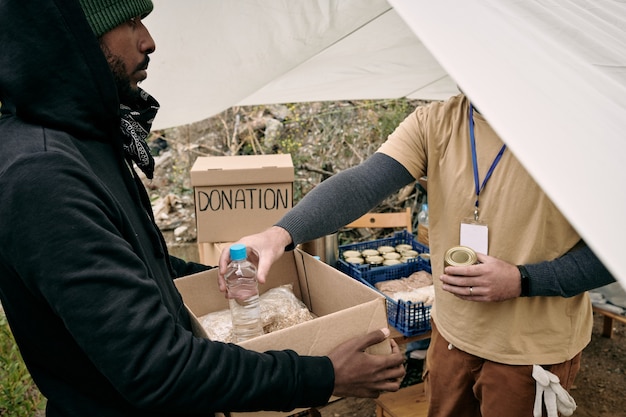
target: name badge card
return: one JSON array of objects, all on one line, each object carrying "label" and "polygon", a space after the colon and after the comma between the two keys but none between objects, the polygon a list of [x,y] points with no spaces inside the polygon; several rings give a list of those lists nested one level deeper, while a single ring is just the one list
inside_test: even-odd
[{"label": "name badge card", "polygon": [[460,228],[460,245],[469,247],[478,253],[488,254],[488,225],[479,222],[471,221],[462,222]]}]

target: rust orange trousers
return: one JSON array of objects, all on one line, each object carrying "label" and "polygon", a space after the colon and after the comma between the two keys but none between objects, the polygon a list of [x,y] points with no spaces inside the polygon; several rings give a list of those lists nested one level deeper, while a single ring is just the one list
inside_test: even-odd
[{"label": "rust orange trousers", "polygon": [[[464,352],[454,347],[449,348],[449,344],[438,332],[434,323],[432,323],[432,334],[424,369],[424,380],[427,394],[430,399],[428,417],[532,417],[535,394],[535,381],[532,376],[532,365],[509,365],[492,362]],[[546,369],[558,376],[563,387],[567,390],[572,386],[575,377],[580,368],[581,352],[572,359],[560,364],[542,365]]]}]

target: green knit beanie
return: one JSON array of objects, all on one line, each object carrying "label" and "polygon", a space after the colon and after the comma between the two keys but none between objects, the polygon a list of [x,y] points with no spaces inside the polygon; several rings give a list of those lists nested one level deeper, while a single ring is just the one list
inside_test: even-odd
[{"label": "green knit beanie", "polygon": [[153,9],[153,5],[151,0],[79,0],[82,8],[91,27],[96,37],[99,37],[105,33],[134,17],[141,16],[142,18],[148,15]]}]

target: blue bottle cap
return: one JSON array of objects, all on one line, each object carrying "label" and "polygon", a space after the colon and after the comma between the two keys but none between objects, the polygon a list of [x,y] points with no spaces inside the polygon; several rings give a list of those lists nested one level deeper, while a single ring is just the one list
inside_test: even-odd
[{"label": "blue bottle cap", "polygon": [[247,255],[246,246],[242,244],[235,244],[230,247],[230,257],[232,261],[237,261],[246,259]]}]

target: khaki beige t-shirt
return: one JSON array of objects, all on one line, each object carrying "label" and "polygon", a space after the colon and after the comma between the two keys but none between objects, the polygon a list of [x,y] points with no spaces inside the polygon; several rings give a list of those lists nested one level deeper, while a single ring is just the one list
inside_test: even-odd
[{"label": "khaki beige t-shirt", "polygon": [[[436,299],[432,315],[439,331],[452,344],[463,351],[493,361],[509,364],[551,364],[570,360],[590,342],[592,322],[591,304],[586,293],[571,298],[553,297],[527,297],[498,302],[475,302],[463,300],[441,289],[439,277],[443,272],[443,257],[446,250],[460,244],[460,225],[464,219],[473,217],[476,198],[468,121],[469,100],[462,94],[444,102],[436,102],[418,108],[401,123],[379,150],[398,161],[416,178],[428,175],[429,233],[432,269],[435,280]],[[506,150],[479,196],[480,220],[488,225],[488,254],[513,264],[528,264],[554,259],[564,254],[581,239],[578,234],[526,171],[510,150]],[[476,149],[480,185],[503,144],[501,140],[481,115],[474,110]]]}]

